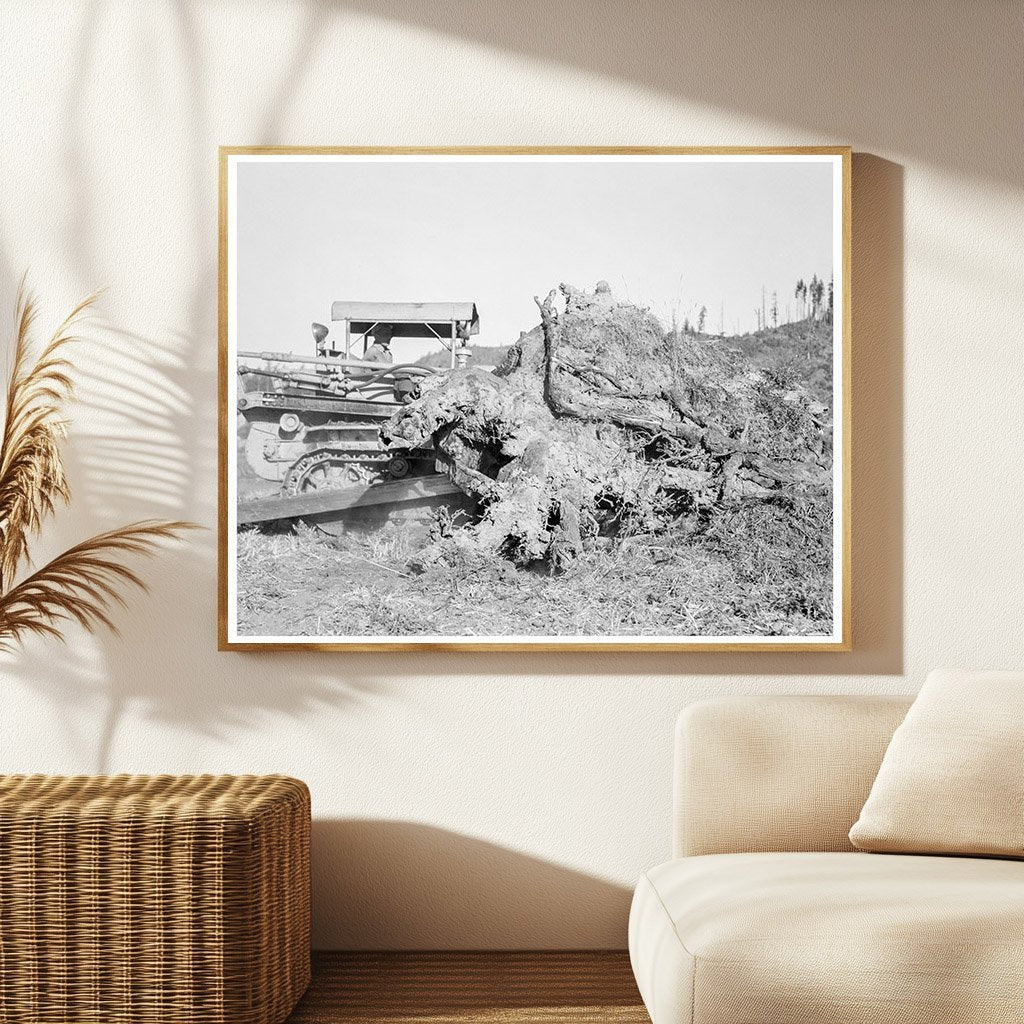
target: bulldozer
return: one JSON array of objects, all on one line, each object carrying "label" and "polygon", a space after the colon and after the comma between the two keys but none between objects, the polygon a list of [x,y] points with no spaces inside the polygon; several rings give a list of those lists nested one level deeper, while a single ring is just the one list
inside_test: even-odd
[{"label": "bulldozer", "polygon": [[[437,468],[431,445],[398,454],[388,451],[379,430],[406,403],[417,397],[424,377],[466,366],[472,353],[468,339],[479,332],[479,316],[474,302],[397,303],[336,301],[331,305],[333,331],[324,324],[312,323],[314,350],[310,355],[265,351],[238,351],[239,413],[249,427],[244,446],[245,462],[259,478],[279,485],[278,493],[238,503],[238,526],[298,519],[310,522],[328,534],[340,535],[357,523],[380,522],[385,518],[464,499],[462,493]],[[447,354],[447,366],[433,367],[400,358],[406,339],[434,340]],[[397,362],[388,347],[393,344],[400,355]]]}]

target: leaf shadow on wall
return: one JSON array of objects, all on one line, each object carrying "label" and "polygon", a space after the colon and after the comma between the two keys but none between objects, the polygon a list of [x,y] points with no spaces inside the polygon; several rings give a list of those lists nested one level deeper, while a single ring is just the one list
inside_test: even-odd
[{"label": "leaf shadow on wall", "polygon": [[625,948],[625,927],[631,896],[629,889],[556,864],[473,838],[412,821],[315,820],[312,838],[313,885],[318,897],[314,909],[313,947],[338,949],[571,948],[578,944],[580,916],[588,919],[590,934],[603,936],[606,948]]},{"label": "leaf shadow on wall", "polygon": [[[180,76],[184,121],[197,129],[166,141],[174,150],[159,154],[165,138],[159,129],[140,144],[154,148],[154,159],[182,162],[188,177],[180,183],[180,215],[190,250],[202,260],[183,304],[167,314],[174,328],[147,336],[99,314],[74,354],[78,402],[87,414],[74,423],[63,454],[75,497],[44,541],[69,544],[121,521],[154,517],[214,520],[217,419],[216,382],[216,150],[206,139],[211,116],[203,90],[204,72],[211,58],[204,49],[194,6],[183,1],[172,4],[143,39],[153,60],[136,53],[140,92],[160,96],[168,87],[161,45],[173,45]],[[64,747],[77,760],[102,773],[115,767],[117,731],[129,709],[209,738],[277,713],[304,718],[320,709],[362,703],[385,688],[370,678],[339,678],[337,672],[319,671],[300,655],[277,657],[271,668],[251,658],[223,655],[223,670],[216,671],[215,535],[191,534],[138,569],[153,584],[151,594],[126,593],[128,606],[115,614],[121,639],[102,633],[88,642],[71,626],[66,648],[32,642],[3,668],[42,694],[58,709]],[[76,197],[62,230],[66,243],[66,269],[75,279],[78,298],[103,283],[110,286],[109,301],[132,305],[118,281],[125,278],[121,253],[97,245],[95,228],[108,206],[124,202],[116,171],[99,183],[92,177],[97,163],[111,159],[95,142],[89,89],[104,77],[105,5],[90,5],[82,20],[78,51],[69,58],[74,75],[64,98],[61,157],[67,190]],[[253,134],[268,142],[278,141],[289,106],[315,56],[328,9],[314,3],[306,6],[292,61],[263,108]],[[0,264],[5,295],[15,295],[19,258],[0,238]]]},{"label": "leaf shadow on wall", "polygon": [[[151,596],[129,596],[130,605],[118,619],[124,640],[101,637],[88,647],[75,638],[55,673],[52,649],[37,644],[6,669],[41,691],[66,714],[69,747],[92,745],[91,762],[99,772],[112,766],[118,725],[129,706],[202,736],[217,736],[275,713],[310,717],[317,708],[345,706],[387,695],[390,680],[452,676],[492,678],[513,663],[517,677],[594,676],[610,680],[642,675],[786,673],[812,675],[899,673],[902,666],[902,168],[876,157],[858,154],[854,158],[854,653],[850,655],[543,654],[215,655],[215,535],[194,536],[142,571],[155,584]],[[203,83],[212,55],[204,51],[192,4],[177,3],[170,10],[182,84],[182,118],[195,129],[182,138],[154,131],[147,158],[180,161],[184,172],[176,194],[186,249],[201,261],[187,278],[195,283],[165,315],[174,329],[156,329],[152,304],[145,334],[110,321],[93,330],[82,365],[81,399],[91,416],[75,427],[66,453],[76,501],[59,525],[61,538],[69,543],[115,522],[153,515],[213,522],[215,505],[216,427],[216,266],[215,151]],[[96,148],[91,132],[90,89],[103,78],[103,59],[97,55],[104,5],[94,5],[83,23],[80,50],[68,57],[75,76],[67,93],[61,134],[67,191],[74,196],[65,263],[80,296],[102,282],[111,285],[111,301],[138,284],[138,275],[98,242],[96,226],[132,183],[101,162],[116,159]],[[284,143],[288,110],[318,54],[318,42],[333,5],[308,4],[285,73],[240,131],[248,142]],[[23,255],[4,247],[2,269],[11,295]],[[100,701],[105,708],[98,738],[92,736],[86,711]],[[137,61],[157,93],[159,61]],[[184,261],[170,254],[170,271]]]},{"label": "leaf shadow on wall", "polygon": [[[861,148],[893,153],[978,178],[1020,184],[1023,160],[1018,133],[996,127],[1018,124],[1024,78],[1006,74],[1018,65],[1024,30],[1020,5],[997,2],[883,5],[855,1],[836,5],[707,3],[700,0],[652,0],[643,4],[588,4],[573,0],[525,0],[514,7],[455,0],[440,4],[418,0],[332,0],[333,9],[437,34],[439,41],[458,40],[637,86],[651,94],[743,117],[743,135],[709,138],[700,120],[691,135],[652,139],[646,122],[618,125],[604,143],[696,145],[782,142],[780,128],[805,135],[788,141],[843,142],[855,139]],[[560,124],[537,121],[539,135],[523,141],[564,144]],[[445,87],[444,74],[424,78],[423,92]],[[585,82],[578,85],[582,117],[586,114]],[[440,58],[454,59],[441,44]]]},{"label": "leaf shadow on wall", "polygon": [[[298,717],[383,696],[391,679],[495,675],[507,655],[463,653],[422,655],[212,654],[215,646],[214,536],[190,536],[183,548],[169,550],[157,565],[161,581],[152,596],[130,596],[130,607],[118,619],[124,639],[101,638],[102,671],[73,650],[56,677],[48,669],[49,651],[29,652],[11,669],[60,706],[80,712],[98,700],[105,704],[93,762],[99,772],[111,768],[116,731],[127,709],[213,737],[276,712]],[[853,166],[853,323],[853,611],[855,651],[850,654],[708,654],[520,653],[515,656],[516,675],[538,677],[587,675],[620,678],[639,675],[810,675],[899,673],[902,659],[902,168],[878,157],[856,153]],[[215,495],[210,487],[216,462],[216,389],[210,349],[215,301],[212,283],[206,283],[191,312],[193,332],[149,338],[106,322],[91,334],[79,389],[91,421],[76,428],[67,450],[68,469],[76,486],[73,539],[128,515],[204,516],[211,521]],[[171,625],[198,624],[196,632],[184,635]],[[165,572],[162,560],[173,559],[174,572]],[[69,733],[68,746],[82,742]]]},{"label": "leaf shadow on wall", "polygon": [[[31,642],[5,670],[44,693],[58,707],[78,712],[85,726],[91,706],[102,706],[101,724],[93,736],[91,760],[99,773],[114,767],[116,731],[129,708],[154,720],[187,727],[194,735],[216,738],[236,728],[255,727],[260,719],[282,713],[293,718],[314,715],[318,709],[362,703],[385,688],[371,679],[350,679],[317,670],[300,655],[278,657],[270,670],[253,657],[216,655],[215,548],[213,531],[187,535],[181,544],[167,545],[153,560],[137,563],[142,578],[153,582],[149,594],[125,589],[126,606],[114,615],[121,637],[100,632],[91,644],[82,645],[75,627],[69,628],[66,648]],[[213,501],[188,493],[196,476],[209,478],[215,460],[213,406],[201,408],[202,379],[179,355],[189,350],[186,339],[153,341],[106,324],[92,330],[80,352],[79,392],[90,417],[75,427],[64,458],[75,492],[70,509],[58,524],[67,542],[133,516],[189,516]],[[66,740],[73,751],[79,742],[70,732]],[[197,623],[201,628],[183,633],[181,627]],[[58,673],[51,670],[55,654],[61,663]],[[216,658],[224,658],[224,670],[218,672]]]}]

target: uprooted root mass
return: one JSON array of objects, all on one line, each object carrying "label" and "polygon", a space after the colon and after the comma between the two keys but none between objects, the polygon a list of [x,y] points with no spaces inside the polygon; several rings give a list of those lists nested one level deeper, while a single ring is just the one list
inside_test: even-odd
[{"label": "uprooted root mass", "polygon": [[679,537],[698,529],[714,537],[727,522],[759,523],[766,546],[778,545],[780,533],[806,537],[802,557],[816,562],[816,571],[831,571],[832,414],[824,395],[814,395],[784,362],[760,365],[726,339],[664,331],[655,316],[633,304],[616,302],[603,281],[592,294],[564,284],[539,303],[541,324],[520,338],[496,372],[470,369],[428,379],[419,398],[401,410],[383,430],[392,447],[416,448],[432,440],[449,478],[480,503],[480,519],[436,541],[426,560],[499,555],[519,564],[543,562],[563,569],[606,538],[652,535],[669,530]]}]

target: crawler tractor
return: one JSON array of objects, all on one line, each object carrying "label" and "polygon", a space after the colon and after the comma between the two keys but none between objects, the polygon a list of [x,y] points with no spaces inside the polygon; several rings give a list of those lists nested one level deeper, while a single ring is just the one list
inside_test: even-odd
[{"label": "crawler tractor", "polygon": [[[331,319],[341,329],[331,332],[324,324],[312,324],[315,354],[239,351],[239,412],[249,426],[244,448],[246,462],[258,477],[281,485],[278,494],[238,503],[238,525],[292,519],[309,520],[328,533],[339,534],[354,521],[368,517],[379,520],[392,512],[453,500],[461,493],[435,469],[434,449],[427,447],[398,455],[388,451],[380,439],[380,426],[417,393],[424,377],[465,365],[471,352],[467,341],[480,330],[475,303],[392,303],[334,302]],[[448,367],[439,370],[400,359],[404,339],[435,339],[448,353]],[[392,340],[398,352],[397,362],[380,362],[383,338]]]}]

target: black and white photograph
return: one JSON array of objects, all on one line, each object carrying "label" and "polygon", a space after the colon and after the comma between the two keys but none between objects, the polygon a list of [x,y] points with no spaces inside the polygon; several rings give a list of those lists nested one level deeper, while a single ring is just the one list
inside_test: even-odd
[{"label": "black and white photograph", "polygon": [[361,650],[427,647],[844,650],[849,644],[848,394],[848,149],[781,150],[431,151],[221,150],[221,645],[226,648],[313,645]]}]

